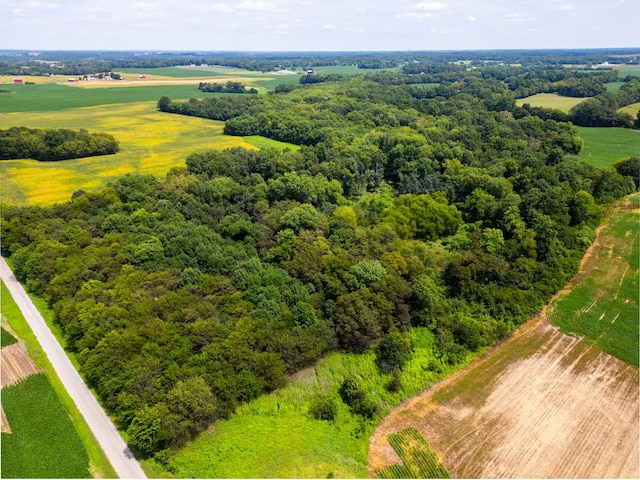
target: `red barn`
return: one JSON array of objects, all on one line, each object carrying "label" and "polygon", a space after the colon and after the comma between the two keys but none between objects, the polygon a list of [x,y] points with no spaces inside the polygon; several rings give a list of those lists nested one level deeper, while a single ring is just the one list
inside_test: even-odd
[{"label": "red barn", "polygon": [[21,78],[14,78],[14,81],[13,79],[14,84],[21,84],[23,83],[23,79]]}]

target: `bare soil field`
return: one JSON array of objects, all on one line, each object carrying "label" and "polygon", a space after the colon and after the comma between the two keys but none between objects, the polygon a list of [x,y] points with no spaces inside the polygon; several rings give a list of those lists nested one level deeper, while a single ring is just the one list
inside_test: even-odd
[{"label": "bare soil field", "polygon": [[0,353],[1,357],[1,363],[0,386],[3,388],[7,386],[12,385],[25,378],[40,371],[28,355],[22,342],[3,348]]},{"label": "bare soil field", "polygon": [[387,435],[411,426],[417,429],[438,453],[452,477],[465,478],[639,478],[639,436],[638,369],[561,332],[549,324],[544,313],[528,322],[503,343],[462,371],[407,402],[384,420],[371,438],[368,461],[370,472],[387,465],[400,462],[387,440]]}]

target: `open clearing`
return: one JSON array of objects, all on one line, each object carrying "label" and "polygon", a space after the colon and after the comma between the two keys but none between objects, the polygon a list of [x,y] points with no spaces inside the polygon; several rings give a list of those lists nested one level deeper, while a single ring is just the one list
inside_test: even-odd
[{"label": "open clearing", "polygon": [[539,107],[555,109],[568,113],[571,108],[587,99],[585,98],[580,98],[561,96],[554,93],[543,93],[516,100],[516,105],[521,106],[527,103],[533,107]]},{"label": "open clearing", "polygon": [[560,332],[542,317],[527,323],[507,341],[467,369],[403,405],[383,421],[371,439],[368,459],[370,471],[400,462],[386,439],[387,435],[411,427],[416,428],[439,454],[452,477],[465,478],[603,478],[623,477],[638,478],[638,372],[636,368]]},{"label": "open clearing", "polygon": [[607,167],[613,164],[618,160],[634,156],[638,156],[640,151],[640,131],[622,128],[600,127],[577,127],[579,134],[584,140],[584,147],[578,156],[578,158],[592,165],[602,167]]}]

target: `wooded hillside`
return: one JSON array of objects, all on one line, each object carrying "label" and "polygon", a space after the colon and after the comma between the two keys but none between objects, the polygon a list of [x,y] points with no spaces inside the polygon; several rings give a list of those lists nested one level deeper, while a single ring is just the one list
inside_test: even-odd
[{"label": "wooded hillside", "polygon": [[419,324],[433,330],[440,358],[453,365],[467,353],[495,343],[537,310],[574,274],[606,204],[636,189],[632,169],[598,169],[575,159],[583,143],[572,124],[542,118],[514,105],[515,95],[498,79],[467,78],[441,87],[438,95],[426,94],[423,86],[393,85],[358,78],[307,85],[270,96],[245,95],[179,103],[163,97],[158,106],[164,110],[226,119],[227,134],[259,135],[303,145],[299,151],[229,149],[185,154],[187,164],[160,181],[150,176],[128,175],[98,193],[78,192],[68,203],[47,208],[4,208],[2,214],[2,255],[11,256],[17,277],[30,289],[49,300],[71,348],[77,352],[84,373],[122,429],[127,429],[131,444],[148,454],[183,444],[217,418],[229,416],[239,404],[287,383],[287,376],[311,364],[327,352],[338,349],[359,352],[378,348],[381,368],[401,367],[399,334]]}]

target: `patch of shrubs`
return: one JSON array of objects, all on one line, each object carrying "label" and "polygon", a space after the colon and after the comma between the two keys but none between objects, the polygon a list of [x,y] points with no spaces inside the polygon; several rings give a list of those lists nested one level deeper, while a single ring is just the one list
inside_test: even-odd
[{"label": "patch of shrubs", "polygon": [[369,396],[359,380],[359,379],[354,376],[349,376],[344,380],[339,392],[339,393],[344,403],[351,407],[353,413],[369,419],[373,419],[378,412],[379,408],[376,402]]}]

